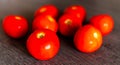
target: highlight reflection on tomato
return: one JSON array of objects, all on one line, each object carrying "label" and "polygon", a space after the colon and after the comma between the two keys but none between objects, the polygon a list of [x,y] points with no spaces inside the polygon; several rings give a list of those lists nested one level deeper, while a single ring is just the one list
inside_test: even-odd
[{"label": "highlight reflection on tomato", "polygon": [[100,31],[98,29],[91,25],[86,25],[84,26],[77,31],[74,38],[74,42],[75,46],[78,50],[83,52],[88,53],[94,52],[100,48],[102,44],[102,35]]},{"label": "highlight reflection on tomato", "polygon": [[41,30],[36,30],[31,34],[27,40],[27,48],[31,55],[35,58],[39,60],[48,60],[52,58],[58,53],[60,46],[60,42],[58,37],[55,32],[52,31],[47,29],[43,29]]}]

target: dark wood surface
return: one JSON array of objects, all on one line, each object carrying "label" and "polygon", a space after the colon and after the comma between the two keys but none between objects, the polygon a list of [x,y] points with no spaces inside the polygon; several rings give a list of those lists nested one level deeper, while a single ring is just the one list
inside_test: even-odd
[{"label": "dark wood surface", "polygon": [[[0,65],[120,65],[120,27],[120,0],[0,0]],[[87,15],[86,20],[89,20],[91,16],[98,14],[106,13],[111,15],[114,19],[114,30],[109,35],[104,37],[103,40],[103,44],[101,48],[97,51],[93,53],[89,54],[86,54],[78,51],[74,48],[73,44],[72,39],[68,39],[60,35],[58,35],[60,38],[61,43],[61,47],[59,53],[53,58],[47,61],[40,61],[33,58],[28,52],[25,46],[25,45],[27,37],[27,34],[25,38],[17,39],[13,39],[9,37],[3,32],[1,24],[3,17],[7,15],[12,14],[21,15],[27,18],[29,22],[31,29],[31,23],[33,19],[33,14],[36,9],[42,5],[44,5],[45,4],[53,4],[59,8],[60,12],[61,12],[68,6],[74,4],[78,4],[82,5],[86,8],[87,12]]]}]

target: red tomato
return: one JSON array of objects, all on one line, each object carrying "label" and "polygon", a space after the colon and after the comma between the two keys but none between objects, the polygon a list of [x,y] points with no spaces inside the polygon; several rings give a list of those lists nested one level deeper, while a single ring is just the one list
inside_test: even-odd
[{"label": "red tomato", "polygon": [[55,32],[54,32],[50,30],[44,29],[42,30],[36,30],[31,34],[27,40],[27,48],[31,55],[35,58],[39,60],[48,60],[54,57],[58,52],[60,47],[60,43],[58,37]]},{"label": "red tomato", "polygon": [[40,29],[47,29],[51,30],[55,32],[57,32],[58,28],[58,25],[55,19],[49,15],[41,15],[37,17],[36,17],[33,22],[32,26],[33,30]]},{"label": "red tomato", "polygon": [[86,15],[86,11],[84,7],[79,5],[72,5],[68,7],[67,7],[64,12],[66,15],[66,13],[71,14],[73,14],[78,15],[76,16],[83,20],[84,19]]},{"label": "red tomato", "polygon": [[78,50],[86,53],[90,53],[95,51],[99,49],[101,47],[102,43],[102,35],[100,31],[96,28],[91,25],[86,25],[84,26],[77,31],[74,38],[74,42],[75,46]]},{"label": "red tomato", "polygon": [[78,19],[80,18],[76,18],[78,17],[72,14],[65,14],[61,16],[58,23],[59,26],[59,30],[62,35],[67,36],[73,36],[78,28],[82,26],[82,22]]},{"label": "red tomato", "polygon": [[35,17],[36,17],[42,14],[49,15],[55,18],[56,18],[58,14],[58,10],[54,5],[48,4],[49,5],[44,5],[39,8],[35,11]]},{"label": "red tomato", "polygon": [[4,32],[8,35],[13,38],[19,38],[23,36],[27,33],[28,29],[28,23],[26,19],[24,17],[20,16],[12,15],[8,15],[10,16],[6,16],[3,20],[2,24]]},{"label": "red tomato", "polygon": [[110,33],[113,29],[114,25],[114,22],[111,16],[106,14],[102,14],[94,16],[90,19],[90,23],[94,26],[101,31],[102,35],[106,35]]}]

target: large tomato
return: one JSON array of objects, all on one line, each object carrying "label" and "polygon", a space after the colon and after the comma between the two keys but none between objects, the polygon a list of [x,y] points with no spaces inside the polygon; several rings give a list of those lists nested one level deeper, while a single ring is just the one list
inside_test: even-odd
[{"label": "large tomato", "polygon": [[98,14],[100,15],[96,15],[91,18],[90,21],[91,24],[101,31],[102,35],[104,35],[104,36],[110,33],[113,29],[114,25],[114,21],[112,17],[110,15],[106,14]]},{"label": "large tomato", "polygon": [[43,29],[41,30],[36,30],[31,34],[27,40],[27,48],[31,55],[35,58],[39,60],[48,60],[52,58],[58,53],[60,46],[60,42],[58,37],[55,32],[52,31],[47,29]]},{"label": "large tomato", "polygon": [[68,7],[64,10],[64,14],[72,14],[77,15],[77,16],[80,20],[84,20],[84,19],[86,15],[86,11],[84,7],[80,5],[72,5]]},{"label": "large tomato", "polygon": [[94,52],[100,48],[102,44],[102,35],[100,31],[98,29],[91,25],[86,25],[84,26],[77,31],[74,37],[74,42],[75,46],[78,50],[83,52],[88,53]]},{"label": "large tomato", "polygon": [[56,6],[55,8],[55,6],[51,4],[46,4],[48,5],[44,5],[37,9],[35,12],[34,16],[36,17],[42,14],[49,15],[55,18],[58,16],[58,10]]},{"label": "large tomato", "polygon": [[58,25],[56,21],[52,16],[48,15],[41,15],[37,17],[36,17],[33,22],[32,24],[32,28],[33,30],[40,29],[47,29],[51,30],[55,32],[57,32],[58,28]]},{"label": "large tomato", "polygon": [[61,16],[58,22],[59,28],[60,33],[65,36],[73,36],[77,30],[78,28],[82,26],[82,20],[81,22],[79,18],[76,18],[78,17],[72,14],[65,14]]},{"label": "large tomato", "polygon": [[16,15],[9,15],[7,16],[3,19],[2,26],[5,33],[9,36],[13,38],[19,38],[23,36],[27,33],[28,29],[28,23],[26,19],[24,17]]}]

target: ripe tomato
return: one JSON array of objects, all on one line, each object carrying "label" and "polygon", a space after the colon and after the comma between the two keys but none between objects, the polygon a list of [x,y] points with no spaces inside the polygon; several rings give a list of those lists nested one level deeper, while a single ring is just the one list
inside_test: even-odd
[{"label": "ripe tomato", "polygon": [[31,34],[27,40],[27,48],[31,55],[35,58],[39,60],[48,60],[54,57],[58,52],[60,47],[60,43],[58,38],[55,32],[54,32],[50,30],[44,29],[42,30],[36,30]]},{"label": "ripe tomato", "polygon": [[42,14],[49,15],[55,18],[56,18],[58,14],[58,10],[57,7],[53,6],[55,5],[49,4],[48,5],[44,5],[37,9],[35,12],[34,16],[36,17]]},{"label": "ripe tomato", "polygon": [[66,13],[69,14],[73,14],[78,15],[76,16],[83,20],[84,19],[86,15],[86,11],[84,7],[79,5],[72,5],[68,7],[64,10],[65,15]]},{"label": "ripe tomato", "polygon": [[32,26],[33,30],[40,29],[46,29],[53,30],[51,31],[57,32],[58,29],[58,25],[56,21],[52,16],[48,15],[41,15],[37,17],[36,17],[33,22]]},{"label": "ripe tomato", "polygon": [[58,22],[59,27],[59,31],[62,35],[67,36],[73,36],[78,28],[82,26],[82,22],[78,19],[80,18],[76,18],[78,17],[72,14],[65,14],[61,16]]},{"label": "ripe tomato", "polygon": [[27,33],[28,29],[28,23],[26,19],[24,17],[20,16],[12,15],[8,15],[10,16],[6,16],[3,20],[2,25],[4,32],[8,35],[13,38],[19,38],[23,36]]},{"label": "ripe tomato", "polygon": [[99,49],[101,47],[102,43],[102,35],[100,31],[96,28],[91,25],[86,25],[84,26],[77,31],[74,38],[74,42],[75,46],[78,50],[86,53],[90,53],[95,51]]},{"label": "ripe tomato", "polygon": [[95,16],[94,16],[90,19],[90,23],[101,31],[102,35],[106,35],[110,33],[113,29],[114,25],[114,22],[111,16],[106,14],[100,14]]}]

